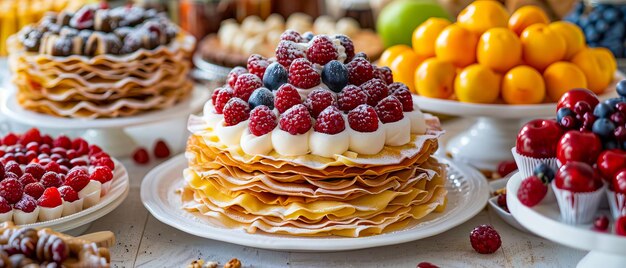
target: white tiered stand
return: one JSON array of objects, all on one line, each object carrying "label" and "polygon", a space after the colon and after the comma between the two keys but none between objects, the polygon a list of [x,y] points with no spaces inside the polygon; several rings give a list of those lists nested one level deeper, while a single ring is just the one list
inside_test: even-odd
[{"label": "white tiered stand", "polygon": [[[523,179],[520,173],[516,173],[509,181],[507,185],[507,193],[507,205],[511,213],[520,224],[532,232],[540,236],[566,246],[578,249],[591,251],[577,264],[577,268],[593,268],[597,267],[608,268],[621,268],[626,267],[626,237],[613,234],[611,231],[605,232],[594,231],[591,224],[579,225],[571,225],[561,222],[559,208],[555,200],[549,202],[546,200],[532,208],[527,207],[520,202],[516,194]],[[610,216],[610,211],[601,209],[599,213]],[[611,223],[610,228],[615,227]]]},{"label": "white tiered stand", "polygon": [[88,119],[65,118],[42,114],[30,111],[24,109],[17,103],[14,90],[8,89],[2,90],[0,96],[1,101],[0,105],[0,109],[10,120],[24,124],[43,128],[63,130],[86,130],[82,136],[91,143],[97,144],[112,155],[116,157],[125,157],[130,155],[138,147],[134,140],[123,130],[128,127],[144,125],[179,118],[187,117],[189,114],[200,110],[205,102],[209,99],[210,93],[206,88],[197,85],[193,90],[190,97],[172,107],[166,109],[144,113],[134,116],[118,118]]},{"label": "white tiered stand", "polygon": [[[455,160],[467,163],[481,170],[496,170],[498,164],[505,159],[514,160],[509,149],[515,146],[516,135],[523,123],[534,118],[548,118],[556,116],[556,103],[529,105],[483,104],[462,103],[458,101],[438,99],[416,96],[414,99],[422,110],[443,114],[477,119],[475,123],[465,131],[451,138],[445,149]],[[600,98],[605,99],[616,97],[615,84],[626,77],[619,71],[615,73],[614,81]]]}]

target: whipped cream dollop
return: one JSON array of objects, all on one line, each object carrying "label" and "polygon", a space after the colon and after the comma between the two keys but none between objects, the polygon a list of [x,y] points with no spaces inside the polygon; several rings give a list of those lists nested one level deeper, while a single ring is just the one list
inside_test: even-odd
[{"label": "whipped cream dollop", "polygon": [[273,146],[275,151],[279,154],[287,156],[293,156],[304,155],[309,152],[309,137],[313,129],[311,129],[306,133],[297,135],[293,135],[287,132],[280,129],[280,127],[276,127],[271,133],[271,138]]},{"label": "whipped cream dollop", "polygon": [[246,154],[251,155],[266,155],[270,153],[274,149],[272,141],[272,131],[260,136],[257,136],[251,133],[247,127],[244,132],[241,136],[241,142],[240,144],[242,149]]},{"label": "whipped cream dollop", "polygon": [[214,129],[215,132],[222,143],[228,146],[236,146],[240,145],[241,136],[248,127],[248,120],[243,121],[233,126],[226,126],[224,120],[220,120],[216,125]]},{"label": "whipped cream dollop", "polygon": [[406,130],[408,130],[411,128],[411,122],[409,118],[403,115],[403,118],[395,122],[391,122],[383,124],[383,129],[384,127],[386,133],[385,138],[385,145],[394,146],[401,146],[410,142],[411,136],[411,132]]},{"label": "whipped cream dollop", "polygon": [[333,135],[314,131],[310,134],[309,139],[309,146],[312,154],[324,157],[332,158],[335,155],[339,155],[344,153],[349,149],[350,141],[350,136],[348,131],[344,130],[344,131]]},{"label": "whipped cream dollop", "polygon": [[218,114],[215,110],[215,108],[211,101],[207,101],[204,106],[203,109],[203,117],[207,124],[211,126],[214,126],[218,124],[218,122],[222,121],[224,118],[223,114]]},{"label": "whipped cream dollop", "polygon": [[408,112],[404,112],[404,116],[409,119],[411,132],[413,134],[425,134],[427,130],[426,120],[424,115],[419,109],[415,109],[415,110]]},{"label": "whipped cream dollop", "polygon": [[386,132],[385,128],[379,120],[379,127],[376,131],[372,132],[360,132],[355,130],[351,128],[348,128],[350,138],[350,142],[349,149],[354,152],[361,154],[371,155],[379,153],[384,147],[386,138]]}]

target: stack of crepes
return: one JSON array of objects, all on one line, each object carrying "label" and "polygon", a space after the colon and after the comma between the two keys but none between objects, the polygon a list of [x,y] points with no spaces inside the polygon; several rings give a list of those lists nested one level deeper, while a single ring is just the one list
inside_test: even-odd
[{"label": "stack of crepes", "polygon": [[438,137],[443,134],[437,117],[427,115],[428,131],[423,135],[412,134],[411,141],[406,145],[394,147],[387,146],[377,155],[359,155],[350,151],[332,158],[327,158],[311,155],[292,157],[280,155],[273,151],[267,156],[248,156],[237,146],[226,146],[220,143],[211,126],[200,117],[191,116],[188,129],[193,133],[188,141],[186,155],[189,167],[184,171],[185,183],[182,192],[183,208],[213,223],[232,229],[242,229],[252,234],[260,230],[267,233],[284,234],[303,236],[325,236],[332,235],[352,237],[367,236],[398,229],[433,212],[440,212],[445,208],[447,191],[445,187],[446,167],[431,156],[438,148]]},{"label": "stack of crepes", "polygon": [[10,52],[9,63],[14,74],[14,82],[18,89],[17,97],[20,105],[28,110],[65,117],[93,118],[130,116],[144,111],[167,108],[188,96],[194,84],[186,77],[190,69],[189,58],[194,47],[194,39],[182,33],[168,46],[161,46],[153,50],[139,50],[131,54],[121,56],[105,54],[89,57],[78,55],[60,57],[37,53],[26,52],[16,36],[11,37],[8,42]]}]

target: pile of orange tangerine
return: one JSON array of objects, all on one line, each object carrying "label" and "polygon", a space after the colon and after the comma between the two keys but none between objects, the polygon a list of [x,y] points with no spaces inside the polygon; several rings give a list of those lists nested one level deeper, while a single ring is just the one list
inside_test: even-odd
[{"label": "pile of orange tangerine", "polygon": [[599,95],[611,84],[617,65],[614,56],[607,48],[587,48],[583,32],[574,24],[563,21],[552,22],[541,8],[534,6],[525,6],[515,11],[512,15],[497,1],[480,0],[472,3],[459,14],[455,24],[444,18],[430,18],[413,31],[412,46],[400,45],[392,46],[383,52],[378,65],[391,67],[395,80],[405,83],[414,92],[425,97],[457,100],[462,102],[481,103],[533,104],[545,102],[556,102],[562,94],[573,88],[589,88]]}]

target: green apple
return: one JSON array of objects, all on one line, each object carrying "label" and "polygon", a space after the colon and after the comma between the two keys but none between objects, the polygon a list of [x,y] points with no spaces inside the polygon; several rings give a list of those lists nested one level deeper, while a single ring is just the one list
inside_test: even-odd
[{"label": "green apple", "polygon": [[403,44],[411,46],[412,33],[418,26],[430,17],[439,17],[449,19],[449,14],[434,0],[396,0],[384,7],[380,13],[377,20],[377,30],[383,41],[386,48],[398,44]]}]

